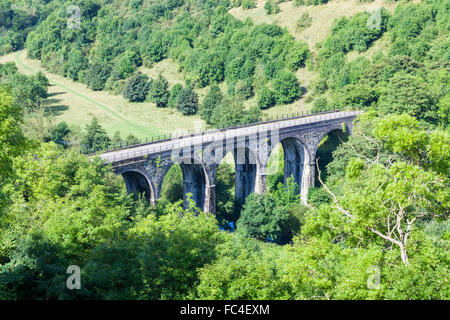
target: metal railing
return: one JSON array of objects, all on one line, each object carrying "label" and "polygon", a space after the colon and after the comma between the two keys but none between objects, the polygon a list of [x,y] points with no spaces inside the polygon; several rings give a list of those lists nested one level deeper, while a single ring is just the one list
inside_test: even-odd
[{"label": "metal railing", "polygon": [[[120,149],[112,150],[100,154],[101,158],[116,165],[124,165],[128,163],[134,163],[140,161],[144,161],[146,156],[153,153],[159,153],[165,151],[177,149],[197,144],[201,144],[214,141],[218,137],[213,133],[223,133],[222,139],[237,135],[231,131],[239,130],[243,130],[239,135],[243,136],[251,134],[255,129],[265,125],[271,126],[266,130],[273,130],[296,125],[312,123],[341,118],[345,118],[351,116],[355,116],[361,112],[355,111],[343,111],[336,110],[332,111],[312,114],[301,114],[295,117],[277,117],[271,120],[267,120],[262,122],[226,128],[215,129],[194,133],[189,135],[173,136],[169,138],[153,141],[149,143],[139,144]],[[122,150],[132,149],[136,149],[129,152],[119,152]],[[113,153],[110,155],[107,153]]]},{"label": "metal railing", "polygon": [[120,150],[124,150],[140,146],[167,141],[180,138],[189,137],[206,133],[213,132],[217,132],[226,129],[226,130],[240,128],[279,121],[294,119],[316,115],[325,114],[335,113],[341,111],[339,109],[335,110],[321,112],[313,112],[309,111],[305,112],[300,112],[284,114],[273,116],[268,116],[263,118],[262,121],[246,124],[229,127],[225,127],[213,128],[205,130],[195,131],[194,129],[182,130],[180,131],[184,131],[181,135],[165,134],[161,135],[153,136],[149,138],[142,139],[138,139],[138,143],[132,143],[130,144],[126,142],[118,144],[113,144],[112,147],[89,154],[88,155],[90,156],[107,152],[115,151]]}]

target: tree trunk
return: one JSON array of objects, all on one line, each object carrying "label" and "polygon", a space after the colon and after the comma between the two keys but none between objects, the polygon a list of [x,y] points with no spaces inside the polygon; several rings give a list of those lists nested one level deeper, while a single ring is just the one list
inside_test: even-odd
[{"label": "tree trunk", "polygon": [[401,258],[402,260],[407,267],[409,264],[408,258],[405,246],[402,244],[401,246],[400,244]]}]

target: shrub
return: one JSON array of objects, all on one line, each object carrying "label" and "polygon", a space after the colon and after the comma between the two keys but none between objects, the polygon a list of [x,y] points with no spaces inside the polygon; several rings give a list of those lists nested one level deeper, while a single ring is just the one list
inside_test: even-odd
[{"label": "shrub", "polygon": [[310,12],[304,12],[301,16],[297,21],[296,28],[297,26],[297,31],[300,32],[310,27],[312,23],[312,18],[309,13]]},{"label": "shrub", "polygon": [[235,93],[239,99],[246,100],[253,96],[254,92],[253,94],[252,79],[247,79],[243,80],[239,80],[236,84],[235,88]]},{"label": "shrub", "polygon": [[264,241],[270,237],[274,241],[280,240],[283,232],[282,225],[288,223],[289,214],[285,208],[277,206],[274,198],[269,194],[259,195],[261,194],[251,194],[246,199],[240,217],[237,222],[237,232],[246,236],[249,237]]},{"label": "shrub", "polygon": [[93,118],[91,122],[86,125],[86,132],[81,142],[81,148],[84,153],[91,153],[107,149],[109,146],[111,141],[106,132],[101,126],[96,118]]},{"label": "shrub", "polygon": [[265,2],[264,8],[265,10],[267,15],[275,14],[279,12],[280,10],[280,9],[279,5],[274,2],[275,1],[269,0]]},{"label": "shrub", "polygon": [[256,5],[255,0],[242,0],[242,7],[244,10],[249,9],[256,8]]},{"label": "shrub", "polygon": [[328,105],[328,101],[326,97],[322,95],[318,97],[314,100],[312,112],[322,112],[327,110]]},{"label": "shrub", "polygon": [[260,109],[266,109],[272,107],[276,103],[274,95],[272,91],[266,87],[263,87],[258,93],[258,98],[257,102]]}]

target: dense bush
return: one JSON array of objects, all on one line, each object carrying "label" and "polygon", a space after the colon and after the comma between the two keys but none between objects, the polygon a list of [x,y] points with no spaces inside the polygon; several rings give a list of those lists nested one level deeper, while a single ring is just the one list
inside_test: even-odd
[{"label": "dense bush", "polygon": [[[242,215],[235,211],[233,192],[235,180],[232,167],[222,165],[216,176],[217,217],[203,213],[190,202],[185,209],[181,200],[173,204],[163,201],[154,206],[126,195],[123,179],[97,158],[80,154],[76,144],[46,143],[23,137],[21,129],[30,126],[23,114],[36,106],[36,96],[41,96],[43,104],[48,81],[43,75],[25,76],[18,74],[14,63],[0,66],[0,299],[329,299],[448,299],[449,196],[448,71],[448,3],[440,0],[398,6],[387,26],[390,34],[385,43],[391,49],[388,54],[376,53],[354,59],[344,56],[350,50],[365,50],[373,40],[371,33],[362,27],[367,14],[337,21],[318,61],[320,77],[313,85],[315,104],[337,106],[348,105],[366,110],[353,125],[353,133],[344,144],[338,144],[340,130],[331,132],[321,144],[317,155],[326,187],[311,188],[308,197],[311,208],[299,205],[299,188],[290,177],[284,187],[282,171],[268,179],[269,193],[248,196]],[[215,125],[232,125],[251,122],[262,116],[257,106],[246,109],[239,98],[242,82],[251,78],[259,99],[261,90],[271,87],[277,97],[275,84],[289,95],[294,81],[286,64],[293,42],[280,27],[237,21],[214,2],[190,3],[165,31],[144,26],[153,42],[172,43],[165,51],[155,46],[153,54],[145,41],[138,50],[145,63],[171,55],[186,71],[188,60],[202,52],[217,49],[217,39],[231,45],[216,51],[220,67],[194,68],[187,72],[187,83],[201,86],[217,82],[220,71],[236,96],[220,98],[218,87],[211,87],[207,106]],[[149,4],[139,1],[129,2],[133,15],[126,19],[116,18],[115,1],[104,3],[101,9],[93,2],[83,1],[82,29],[75,31],[65,29],[65,7],[54,1],[45,2],[55,12],[30,34],[27,43],[31,55],[38,54],[46,67],[56,68],[82,80],[97,59],[111,65],[110,83],[115,76],[116,58],[131,48],[137,35],[143,37],[140,20],[155,24],[173,17],[184,2],[171,0]],[[86,127],[81,145],[82,151],[93,152],[123,140],[117,132],[112,141],[94,118]],[[164,197],[176,202],[182,195],[182,171],[168,173],[169,188],[163,188]],[[65,285],[67,265],[81,266],[82,290],[68,290]],[[190,87],[173,86],[169,99],[178,100],[184,90],[186,106],[197,100]],[[66,124],[51,126],[47,139],[59,143],[70,135]],[[1,2],[0,23],[8,29],[15,15]],[[237,219],[237,231],[232,233],[219,231],[217,218],[222,227]],[[201,12],[209,6],[216,9],[207,16]],[[124,143],[136,143],[136,138],[129,135]],[[74,51],[71,68],[67,68],[72,47]],[[198,21],[189,14],[189,9],[199,13]],[[347,44],[341,42],[353,33],[355,37]],[[94,29],[100,34],[94,46]],[[119,65],[127,67],[126,58]],[[240,5],[238,0],[229,5]]]},{"label": "dense bush", "polygon": [[282,104],[290,103],[292,102],[301,95],[301,90],[300,85],[296,77],[293,73],[285,71],[279,71],[277,75],[273,82],[273,90],[275,98],[277,103]]},{"label": "dense bush", "polygon": [[260,109],[266,109],[271,107],[276,104],[275,103],[276,101],[274,95],[272,91],[266,87],[263,87],[258,93],[258,98],[257,102]]},{"label": "dense bush", "polygon": [[275,14],[279,12],[280,12],[280,8],[276,1],[271,0],[267,0],[265,3],[264,8],[266,12],[267,15]]},{"label": "dense bush", "polygon": [[214,110],[211,115],[210,121],[214,126],[219,127],[231,127],[233,126],[251,123],[255,123],[261,120],[262,114],[258,106],[252,106],[249,110],[245,110],[242,100],[235,98],[226,97],[221,100],[221,102]]},{"label": "dense bush", "polygon": [[245,9],[251,9],[256,7],[256,5],[255,0],[242,0],[242,8]]}]

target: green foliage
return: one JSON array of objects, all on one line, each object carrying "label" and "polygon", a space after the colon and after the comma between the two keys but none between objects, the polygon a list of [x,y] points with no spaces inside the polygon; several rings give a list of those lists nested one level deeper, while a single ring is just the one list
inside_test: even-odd
[{"label": "green foliage", "polygon": [[389,18],[387,11],[381,8],[379,25],[369,29],[369,13],[359,13],[351,17],[350,19],[343,17],[336,20],[332,27],[332,36],[325,40],[319,53],[319,58],[329,58],[335,54],[341,52],[345,53],[349,51],[354,50],[361,52],[367,50],[371,43],[377,39],[386,31]]},{"label": "green foliage", "polygon": [[260,109],[266,109],[271,107],[275,105],[276,101],[274,95],[272,91],[266,87],[263,87],[258,93],[258,98],[257,102]]},{"label": "green foliage", "polygon": [[[128,7],[117,6],[114,1],[102,4],[101,8],[90,2],[80,4],[81,12],[90,12],[81,18],[80,29],[67,28],[67,6],[59,6],[30,33],[26,46],[31,57],[41,60],[43,65],[51,71],[82,81],[95,90],[112,90],[116,94],[122,86],[120,81],[131,76],[141,64],[151,68],[153,63],[169,58],[178,63],[190,85],[200,88],[225,81],[236,89],[235,93],[243,99],[251,97],[257,84],[255,79],[257,66],[262,66],[265,71],[263,82],[271,81],[279,70],[286,69],[295,71],[304,64],[309,52],[307,44],[296,41],[286,30],[275,25],[259,24],[254,25],[250,20],[243,22],[230,15],[224,6],[230,4],[214,0],[214,4],[190,3],[181,10],[177,9],[184,5],[184,1],[166,0],[146,5],[140,1],[132,1]],[[242,2],[238,1],[230,6],[254,7],[256,3],[252,0]],[[273,2],[274,13],[279,10],[279,5]],[[166,98],[164,93],[163,103],[157,102],[158,106],[164,106]],[[171,19],[171,23],[167,26],[161,21]],[[196,15],[192,15],[193,10],[198,10]]]},{"label": "green foliage", "polygon": [[182,89],[183,87],[182,85],[177,83],[171,88],[169,97],[168,102],[168,107],[172,108],[176,108],[176,105],[179,93]]},{"label": "green foliage", "polygon": [[[406,113],[433,125],[447,126],[448,122],[448,105],[446,96],[449,92],[445,89],[449,82],[448,71],[445,66],[449,58],[442,49],[448,41],[447,23],[443,16],[448,13],[448,9],[442,0],[428,3],[399,5],[391,16],[384,9],[375,12],[370,16],[366,13],[339,19],[333,24],[332,33],[321,46],[318,57],[322,82],[327,84],[320,93],[329,88],[330,106],[341,108],[348,106],[360,109],[378,109],[382,114]],[[383,35],[386,30],[392,35],[387,38],[389,50],[387,56],[380,51],[369,60],[362,57],[347,62],[344,54],[352,50],[365,51],[371,43]]]},{"label": "green foliage", "polygon": [[79,80],[80,78],[80,72],[84,70],[88,69],[88,60],[83,54],[81,50],[76,48],[72,48],[72,49],[69,53],[68,59],[68,63],[66,69],[66,75],[74,80]]},{"label": "green foliage", "polygon": [[214,85],[210,87],[210,88],[200,107],[199,112],[200,117],[204,120],[209,124],[211,124],[211,118],[214,111],[220,104],[222,102],[223,96],[223,95],[219,87],[215,85]]},{"label": "green foliage", "polygon": [[225,244],[221,245],[218,251],[221,254],[213,264],[206,266],[199,270],[200,277],[200,282],[196,289],[196,294],[199,299],[244,299],[248,300],[259,299],[286,299],[289,295],[284,284],[276,262],[279,257],[284,251],[279,253],[254,241],[233,236]]},{"label": "green foliage", "polygon": [[297,79],[293,73],[285,71],[280,71],[277,75],[273,82],[273,90],[275,98],[277,103],[282,104],[291,103],[301,95],[301,90],[300,85]]},{"label": "green foliage", "polygon": [[22,117],[21,110],[18,105],[15,105],[9,91],[6,90],[0,86],[0,174],[2,177],[1,185],[6,179],[11,170],[12,161],[12,157],[17,156],[21,151],[25,144],[25,139],[20,129],[20,124],[22,121]]},{"label": "green foliage", "polygon": [[51,141],[57,144],[60,144],[66,147],[67,141],[65,140],[71,132],[66,122],[61,122],[52,129],[48,138],[48,141]]},{"label": "green foliage", "polygon": [[405,113],[418,118],[424,118],[431,122],[436,122],[437,118],[433,106],[433,102],[426,85],[423,80],[416,76],[399,74],[396,74],[391,80],[383,92],[380,97],[379,104],[380,111],[385,114],[390,114],[394,113],[399,114]]},{"label": "green foliage", "polygon": [[81,142],[81,146],[82,152],[87,153],[93,153],[102,150],[106,150],[109,146],[111,141],[106,132],[100,125],[95,117],[91,121],[91,122],[86,125],[86,132]]},{"label": "green foliage", "polygon": [[135,51],[128,50],[123,53],[117,57],[112,71],[112,76],[116,79],[125,79],[135,71],[137,67],[141,65],[142,63],[141,59],[138,53]]},{"label": "green foliage", "polygon": [[265,3],[264,8],[266,12],[267,16],[268,15],[276,14],[280,12],[280,8],[278,4],[275,1],[271,0],[267,0]]},{"label": "green foliage", "polygon": [[123,96],[128,100],[134,102],[141,102],[146,100],[147,95],[149,91],[149,77],[139,72],[128,79],[123,90]]},{"label": "green foliage", "polygon": [[185,115],[191,115],[197,113],[198,107],[198,96],[195,92],[192,87],[188,86],[180,90],[177,100],[177,110],[184,114]]},{"label": "green foliage", "polygon": [[216,178],[216,217],[218,221],[220,226],[224,228],[228,228],[228,223],[237,221],[239,217],[239,212],[236,213],[234,200],[235,178],[234,168],[228,164],[221,164],[218,168]]},{"label": "green foliage", "polygon": [[377,121],[373,132],[375,137],[381,140],[386,148],[390,151],[401,155],[403,159],[407,160],[420,165],[422,167],[431,169],[445,176],[448,172],[450,160],[450,156],[446,149],[450,143],[450,139],[447,132],[436,130],[431,132],[421,129],[418,121],[414,118],[404,114],[405,115],[393,115]]},{"label": "green foliage", "polygon": [[27,76],[20,74],[16,74],[10,78],[11,84],[11,94],[14,98],[14,103],[23,107],[23,108],[31,111],[35,111],[40,108],[43,104],[48,95],[48,87],[41,84],[43,78],[38,78],[35,76]]},{"label": "green foliage", "polygon": [[307,44],[305,43],[295,42],[287,55],[285,59],[286,67],[290,70],[294,72],[300,67],[303,66],[309,54],[309,49]]},{"label": "green foliage", "polygon": [[149,93],[149,97],[150,101],[155,102],[157,107],[166,107],[168,103],[170,93],[168,90],[168,81],[160,74],[159,74],[157,79],[151,82],[150,90]]},{"label": "green foliage", "polygon": [[245,10],[249,9],[256,8],[256,5],[255,0],[242,0],[242,8]]},{"label": "green foliage", "polygon": [[[304,12],[297,21],[296,26],[298,32],[301,32],[306,29],[310,27],[312,23],[312,18],[309,13],[310,12]],[[294,3],[296,3],[295,1]]]},{"label": "green foliage", "polygon": [[181,167],[175,163],[169,170],[164,178],[163,183],[161,187],[161,198],[163,201],[166,200],[171,203],[175,203],[178,201],[183,199],[183,177]]},{"label": "green foliage", "polygon": [[[36,110],[44,103],[49,83],[42,74],[31,76],[19,75],[14,63],[0,66],[0,299],[437,299],[448,300],[449,197],[448,74],[448,5],[444,0],[400,5],[391,16],[382,9],[380,28],[372,28],[374,14],[363,13],[335,21],[330,35],[320,47],[317,61],[320,78],[312,84],[315,108],[349,106],[367,111],[356,122],[347,143],[338,145],[335,133],[329,135],[316,152],[324,179],[333,197],[323,188],[310,189],[308,199],[314,209],[299,204],[298,187],[291,178],[283,185],[283,172],[268,177],[269,194],[248,196],[234,233],[220,232],[216,220],[223,226],[239,217],[234,207],[234,178],[232,166],[220,165],[216,178],[217,217],[203,213],[190,202],[187,210],[182,207],[181,169],[169,171],[166,178],[170,183],[162,186],[162,201],[155,207],[126,195],[123,181],[98,159],[85,157],[71,144],[66,144],[70,130],[64,122],[50,128],[44,137],[67,147],[34,141],[26,142],[21,131],[22,113]],[[5,1],[0,4],[0,54],[19,49],[28,33],[26,46],[31,57],[39,59],[50,70],[87,83],[96,90],[116,88],[118,79],[129,77],[142,62],[146,65],[170,57],[184,70],[187,83],[200,87],[212,86],[199,111],[216,126],[232,126],[260,120],[262,109],[277,103],[290,103],[300,96],[300,87],[292,73],[309,57],[306,49],[279,26],[238,21],[227,12],[228,7],[241,5],[241,1],[194,3],[172,0],[151,3],[132,1],[123,6],[114,1],[103,2],[101,7],[91,1],[79,2],[83,16],[80,30],[67,29],[67,6],[55,1],[35,2],[36,14],[29,14],[24,0],[18,0],[14,7]],[[92,152],[110,146],[110,140],[94,118],[87,127],[81,146],[83,152]],[[181,100],[188,111],[197,109],[198,99],[191,89],[176,85],[167,93],[167,85],[162,95],[169,106],[177,106]],[[371,54],[364,58],[348,59],[346,52],[367,50],[386,30],[390,34],[382,40],[390,52]],[[82,270],[82,290],[68,290],[65,285],[67,265],[78,264]],[[252,95],[253,88],[257,88],[258,106],[246,110],[241,101]],[[233,97],[224,97],[215,84],[225,80]],[[134,144],[138,140],[130,134],[124,141],[117,132],[112,142]],[[296,5],[317,5],[324,1],[301,0]],[[269,236],[278,244],[266,243]]]},{"label": "green foliage", "polygon": [[28,112],[35,112],[42,107],[48,95],[48,86],[50,85],[49,81],[41,71],[34,75],[27,76],[19,73],[14,63],[7,63],[3,65],[0,63],[0,86],[5,88],[6,92],[13,97],[14,103],[16,104]]},{"label": "green foliage", "polygon": [[[217,244],[222,242],[223,236],[219,231],[213,216],[204,214],[197,215],[193,207],[185,211],[181,207],[181,201],[166,208],[168,213],[157,218],[151,215],[137,221],[135,225],[127,231],[126,237],[107,246],[103,245],[97,247],[91,260],[89,260],[86,266],[87,287],[92,289],[97,297],[107,298],[122,297],[132,299],[179,299],[186,296],[194,285],[198,282],[197,269],[212,261],[216,256],[215,248]],[[117,261],[117,256],[121,259],[111,266],[111,261]],[[124,272],[127,267],[132,269]],[[127,282],[127,286],[122,285]]]},{"label": "green foliage", "polygon": [[96,90],[102,90],[105,86],[107,80],[111,73],[112,68],[109,64],[102,61],[94,61],[89,67],[85,76],[85,82],[91,89]]},{"label": "green foliage", "polygon": [[246,100],[253,96],[254,94],[252,84],[252,79],[246,79],[244,80],[238,80],[234,88],[235,94],[238,98],[242,100]]},{"label": "green foliage", "polygon": [[224,97],[219,105],[213,111],[210,120],[211,124],[217,127],[230,127],[243,124],[254,123],[260,121],[262,117],[262,113],[260,109],[256,106],[251,107],[249,110],[245,110],[242,101],[237,98]]},{"label": "green foliage", "polygon": [[38,22],[38,21],[46,16],[45,8],[46,2],[38,2],[33,5],[34,11],[25,6],[17,6],[13,1],[2,1],[0,4],[0,27],[3,31],[0,35],[0,56],[16,50],[22,49],[28,34]]},{"label": "green foliage", "polygon": [[303,6],[317,5],[324,4],[328,3],[328,0],[294,0],[294,6]]},{"label": "green foliage", "polygon": [[283,234],[282,226],[288,222],[289,215],[285,208],[277,205],[277,199],[269,195],[250,194],[246,199],[239,219],[237,222],[237,232],[245,236],[265,241],[269,237],[274,241],[279,241]]},{"label": "green foliage", "polygon": [[314,99],[312,112],[323,112],[329,110],[329,103],[326,97],[322,95]]}]

